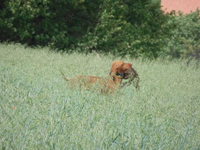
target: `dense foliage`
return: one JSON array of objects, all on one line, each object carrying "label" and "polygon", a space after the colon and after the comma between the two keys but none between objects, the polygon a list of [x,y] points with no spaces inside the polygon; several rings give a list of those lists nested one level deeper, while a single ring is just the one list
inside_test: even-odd
[{"label": "dense foliage", "polygon": [[189,14],[185,16],[182,14],[180,12],[178,16],[175,16],[172,13],[172,15],[167,24],[168,25],[172,27],[171,32],[170,38],[166,40],[166,45],[164,48],[165,53],[168,55],[176,57],[190,57],[198,59],[200,59],[200,14],[198,9],[196,12]]},{"label": "dense foliage", "polygon": [[198,13],[186,16],[181,16],[177,17],[173,15],[165,15],[161,9],[160,3],[149,0],[137,0],[133,1],[129,0],[101,0],[97,1],[87,0],[72,0],[74,1],[58,0],[51,1],[49,0],[21,0],[9,1],[1,0],[0,7],[0,41],[13,41],[33,45],[50,46],[55,49],[62,50],[69,52],[74,51],[74,50],[87,53],[93,50],[100,52],[109,52],[113,54],[117,54],[121,56],[130,55],[134,57],[143,56],[154,58],[161,55],[188,56],[188,49],[199,47],[199,31],[200,26]]},{"label": "dense foliage", "polygon": [[89,26],[93,26],[95,21],[97,17],[97,8],[100,2],[100,1],[94,3],[91,1],[86,1],[86,2],[78,0],[71,1],[61,0],[49,1],[51,0],[27,0],[17,0],[15,1],[4,1],[3,6],[2,4],[3,9],[0,14],[1,18],[1,22],[0,26],[1,30],[1,40],[18,41],[18,42],[27,43],[30,45],[46,45],[50,44],[51,46],[56,47],[60,49],[71,46],[71,45],[76,43],[76,39],[84,35],[87,30]]}]

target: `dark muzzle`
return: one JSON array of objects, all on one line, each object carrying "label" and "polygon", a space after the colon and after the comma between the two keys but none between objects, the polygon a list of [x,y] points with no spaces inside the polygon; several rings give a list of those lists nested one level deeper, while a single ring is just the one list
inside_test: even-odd
[{"label": "dark muzzle", "polygon": [[116,76],[122,76],[120,77],[125,78],[125,73],[118,73],[117,71]]}]

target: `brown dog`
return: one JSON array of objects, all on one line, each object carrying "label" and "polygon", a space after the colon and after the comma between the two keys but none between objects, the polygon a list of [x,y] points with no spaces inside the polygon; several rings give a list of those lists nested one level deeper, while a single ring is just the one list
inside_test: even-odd
[{"label": "brown dog", "polygon": [[84,88],[88,90],[95,88],[93,89],[98,89],[103,93],[113,93],[115,90],[120,89],[120,85],[122,81],[123,76],[124,75],[120,73],[119,67],[116,67],[113,71],[108,77],[104,78],[93,76],[84,76],[80,75],[75,77],[71,79],[67,79],[63,73],[61,72],[62,75],[65,80],[69,82],[69,86],[72,88],[76,87],[76,86],[82,89],[83,88]]},{"label": "brown dog", "polygon": [[135,88],[138,89],[139,87],[139,79],[140,81],[138,73],[132,68],[132,64],[130,63],[126,63],[120,60],[115,61],[113,62],[110,70],[110,74],[112,74],[112,72],[115,72],[116,67],[118,72],[119,70],[119,73],[123,74],[123,79],[129,79],[129,81],[125,83],[124,83],[122,87],[130,85],[134,80],[134,79],[138,79],[137,80],[135,84]]}]

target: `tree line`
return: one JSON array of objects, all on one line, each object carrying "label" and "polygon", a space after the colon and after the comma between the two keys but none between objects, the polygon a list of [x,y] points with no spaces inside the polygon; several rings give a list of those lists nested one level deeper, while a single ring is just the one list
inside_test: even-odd
[{"label": "tree line", "polygon": [[0,42],[16,42],[33,46],[37,45],[44,46],[50,46],[52,49],[65,51],[69,53],[75,51],[89,53],[94,50],[100,53],[111,53],[115,55],[125,56],[129,55],[133,57],[144,57],[155,58],[160,56],[181,57],[186,57],[190,56],[199,58],[200,44],[200,17],[198,9],[195,13],[189,14],[185,16],[180,13],[178,16],[174,13],[166,14],[161,10],[160,2],[152,2],[152,0],[100,0],[96,1],[92,0],[75,0],[71,1],[67,0],[18,0],[12,1],[0,0]]}]

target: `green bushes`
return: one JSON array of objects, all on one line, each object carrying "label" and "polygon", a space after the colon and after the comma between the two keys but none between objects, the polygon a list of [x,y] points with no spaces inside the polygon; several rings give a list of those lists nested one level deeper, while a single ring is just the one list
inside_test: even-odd
[{"label": "green bushes", "polygon": [[164,34],[165,30],[163,30],[164,25],[167,20],[168,16],[163,15],[163,13],[160,9],[160,3],[152,3],[148,0],[131,2],[133,1],[127,0],[126,2],[122,1],[117,1],[107,0],[101,5],[102,11],[99,20],[92,33],[90,32],[82,39],[85,41],[81,41],[80,44],[83,48],[86,47],[86,48],[95,49],[99,51],[108,52],[122,56],[127,55],[127,54],[136,57],[140,56],[157,57],[159,52],[162,48],[161,44],[163,40],[168,34]]},{"label": "green bushes", "polygon": [[74,51],[85,52],[87,53],[93,50],[100,52],[106,53],[108,52],[113,54],[122,56],[129,55],[133,57],[138,57],[143,56],[151,58],[155,58],[159,56],[164,56],[169,55],[175,57],[185,57],[190,55],[191,51],[196,53],[199,49],[199,36],[200,28],[198,11],[195,13],[185,16],[164,15],[159,2],[148,0],[135,0],[134,2],[130,0],[121,0],[117,1],[111,0],[102,0],[98,1],[86,0],[76,0],[72,1],[60,0],[56,0],[52,1],[48,0],[16,0],[14,1],[2,1],[0,5],[0,41],[12,41],[32,45],[51,46],[53,49],[62,50],[69,52]]},{"label": "green bushes", "polygon": [[88,26],[93,26],[97,16],[92,14],[96,14],[97,8],[96,10],[97,5],[100,1],[95,4],[91,1],[86,2],[78,0],[73,1],[59,0],[52,1],[48,0],[31,0],[27,1],[23,0],[17,0],[15,1],[4,1],[3,6],[2,4],[3,9],[0,13],[1,20],[0,27],[1,31],[0,37],[1,41],[9,40],[10,41],[15,41],[32,45],[49,45],[55,48],[62,49],[70,46],[76,43],[77,39],[84,35],[88,28]]},{"label": "green bushes", "polygon": [[182,58],[188,57],[192,57],[198,59],[200,58],[199,56],[200,50],[200,14],[198,9],[196,12],[189,14],[185,16],[180,13],[179,16],[174,16],[172,15],[167,24],[167,25],[171,26],[171,31],[170,38],[166,40],[166,45],[164,48],[164,52],[165,50],[166,54],[174,57],[184,57]]}]

